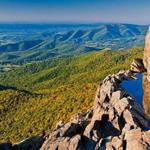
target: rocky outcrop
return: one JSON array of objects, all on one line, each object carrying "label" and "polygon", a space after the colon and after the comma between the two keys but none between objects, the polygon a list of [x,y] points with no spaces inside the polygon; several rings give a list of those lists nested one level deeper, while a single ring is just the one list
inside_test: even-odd
[{"label": "rocky outcrop", "polygon": [[143,103],[144,109],[146,114],[150,117],[150,82],[148,82],[147,77],[145,74],[143,77],[143,89],[144,93],[143,98]]},{"label": "rocky outcrop", "polygon": [[135,72],[140,72],[142,68],[141,65],[141,61],[134,61],[131,66],[131,70],[125,71],[121,71],[116,74],[107,76],[104,80],[102,84],[98,88],[96,94],[93,108],[89,111],[84,114],[79,114],[74,117],[69,123],[65,124],[60,123],[57,127],[55,131],[49,136],[42,146],[40,150],[99,150],[103,149],[110,150],[150,150],[150,131],[145,131],[148,125],[148,118],[145,114],[141,106],[136,103],[135,99],[128,94],[125,90],[121,89],[120,84],[123,80],[127,80],[131,78],[136,78]]},{"label": "rocky outcrop", "polygon": [[145,41],[144,57],[143,61],[144,60],[145,69],[146,67],[147,70],[147,78],[150,83],[150,27],[149,29],[146,36]]},{"label": "rocky outcrop", "polygon": [[144,57],[143,61],[146,69],[147,69],[147,72],[144,74],[143,79],[143,87],[144,93],[143,100],[143,104],[145,111],[148,115],[150,118],[150,26],[146,36],[145,41]]}]

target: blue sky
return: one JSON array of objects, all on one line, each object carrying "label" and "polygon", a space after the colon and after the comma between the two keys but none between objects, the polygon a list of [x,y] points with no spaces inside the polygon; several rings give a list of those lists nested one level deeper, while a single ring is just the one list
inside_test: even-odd
[{"label": "blue sky", "polygon": [[0,22],[84,22],[92,22],[90,23],[97,22],[122,22],[126,23],[145,24],[150,24],[150,0],[0,0]]}]

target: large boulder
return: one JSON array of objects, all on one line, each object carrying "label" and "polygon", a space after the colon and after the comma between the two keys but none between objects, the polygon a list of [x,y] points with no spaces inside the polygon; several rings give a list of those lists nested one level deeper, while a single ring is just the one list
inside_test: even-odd
[{"label": "large boulder", "polygon": [[149,134],[150,132],[149,131],[145,132],[142,132],[140,128],[136,128],[138,129],[129,130],[131,131],[126,132],[125,136],[126,144],[126,150],[135,150],[133,149],[138,150],[149,150],[150,148],[150,144],[149,146],[150,142],[150,136],[149,138],[150,134]]}]

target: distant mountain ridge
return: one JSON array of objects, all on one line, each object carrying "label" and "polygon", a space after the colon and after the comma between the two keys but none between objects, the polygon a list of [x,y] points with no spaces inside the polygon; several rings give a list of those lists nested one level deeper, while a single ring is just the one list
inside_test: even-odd
[{"label": "distant mountain ridge", "polygon": [[[144,42],[144,37],[146,33],[148,26],[135,25],[125,24],[102,24],[98,25],[90,25],[82,26],[84,25],[68,26],[57,26],[56,27],[52,26],[45,25],[44,27],[36,26],[34,30],[34,25],[30,27],[25,27],[17,30],[17,27],[14,32],[14,26],[12,30],[14,35],[13,40],[12,39],[12,35],[4,38],[11,42],[6,44],[0,44],[0,59],[4,62],[17,63],[21,63],[39,60],[43,60],[54,57],[61,57],[79,54],[97,50],[106,49],[116,50],[121,49],[126,49],[139,46],[143,46]],[[18,31],[21,34],[18,38]],[[8,30],[11,32],[11,29]],[[14,38],[15,36],[16,34],[16,38]]]}]

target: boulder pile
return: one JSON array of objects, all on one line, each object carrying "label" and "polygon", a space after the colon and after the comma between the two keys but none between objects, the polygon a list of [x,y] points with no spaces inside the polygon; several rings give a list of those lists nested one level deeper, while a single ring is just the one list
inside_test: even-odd
[{"label": "boulder pile", "polygon": [[[95,98],[94,104],[92,109],[87,112],[83,114],[77,114],[69,123],[65,124],[61,122],[58,124],[54,132],[50,134],[48,138],[45,141],[40,150],[150,150],[150,130],[147,130],[148,124],[148,118],[144,112],[142,107],[136,103],[136,100],[132,97],[124,90],[120,87],[120,83],[124,80],[127,80],[131,78],[135,78],[136,76],[135,72],[141,72],[141,66],[140,61],[135,60],[131,66],[131,70],[125,71],[123,70],[116,74],[107,76],[103,81],[98,87]],[[138,70],[136,66],[140,66]]]}]

